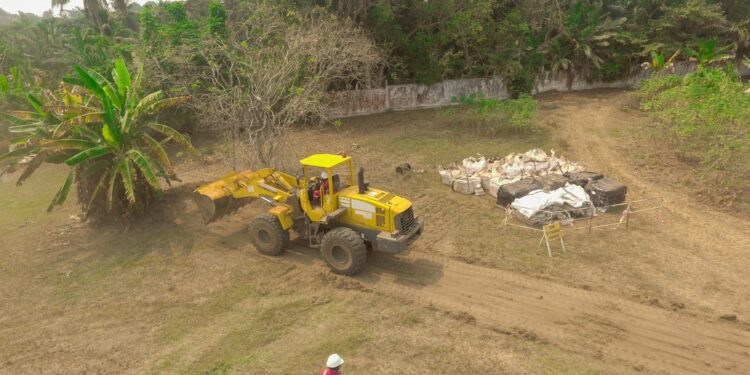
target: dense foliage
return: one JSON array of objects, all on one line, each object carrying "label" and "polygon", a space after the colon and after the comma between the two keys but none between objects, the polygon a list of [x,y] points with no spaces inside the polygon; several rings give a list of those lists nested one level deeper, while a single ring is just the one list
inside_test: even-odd
[{"label": "dense foliage", "polygon": [[[354,1],[368,4],[366,25],[378,42],[388,53],[387,73],[392,80],[430,83],[447,78],[497,75],[508,78],[520,92],[529,91],[531,77],[541,70],[558,71],[587,79],[610,80],[625,76],[654,52],[668,56],[684,47],[694,47],[702,40],[715,38],[720,45],[730,45],[739,55],[748,53],[748,20],[750,16],[750,3],[733,1],[675,0],[624,0],[602,1],[580,0],[530,0],[524,1],[492,0],[440,1],[404,0],[400,1]],[[733,12],[729,20],[727,11]]]},{"label": "dense foliage", "polygon": [[750,191],[750,116],[750,85],[743,83],[733,69],[723,69],[700,67],[697,71],[682,77],[673,75],[657,75],[641,84],[636,94],[642,98],[642,108],[655,116],[663,132],[662,136],[673,144],[681,159],[698,165],[705,179],[710,185],[719,187],[721,192],[733,197],[744,191]]},{"label": "dense foliage", "polygon": [[[167,50],[184,45],[197,45],[215,39],[232,41],[238,35],[234,28],[249,20],[248,7],[273,6],[278,14],[293,17],[317,5],[361,25],[382,51],[383,63],[378,78],[394,83],[413,82],[430,83],[449,78],[501,75],[510,81],[514,93],[528,92],[539,71],[561,71],[574,78],[609,80],[627,75],[654,54],[668,56],[687,47],[695,49],[701,41],[712,40],[740,58],[750,52],[750,2],[739,0],[461,0],[426,1],[422,0],[290,0],[274,1],[252,0],[190,0],[179,2],[150,3],[143,8],[125,0],[111,0],[112,14],[100,6],[107,1],[90,0],[85,11],[65,11],[64,17],[22,18],[0,28],[0,73],[7,74],[10,66],[17,66],[53,85],[76,63],[104,73],[108,61],[118,57],[131,61],[140,59],[139,51]],[[689,55],[682,53],[676,59],[688,59]]]}]

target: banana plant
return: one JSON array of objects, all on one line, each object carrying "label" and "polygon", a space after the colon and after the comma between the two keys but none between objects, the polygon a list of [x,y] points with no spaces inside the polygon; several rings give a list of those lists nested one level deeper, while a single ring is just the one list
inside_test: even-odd
[{"label": "banana plant", "polygon": [[731,59],[735,56],[728,52],[731,50],[731,46],[727,46],[721,47],[717,46],[717,42],[716,39],[700,40],[696,50],[686,47],[683,49],[689,56],[697,61],[699,65],[704,66]]},{"label": "banana plant", "polygon": [[90,69],[74,67],[77,77],[66,78],[58,96],[48,91],[40,98],[31,95],[27,98],[34,111],[17,111],[6,114],[3,118],[12,125],[8,128],[14,136],[15,149],[0,157],[0,166],[9,172],[24,168],[18,180],[19,185],[45,162],[63,164],[69,167],[69,174],[49,206],[49,210],[64,203],[74,183],[78,185],[78,191],[87,198],[80,202],[86,214],[105,203],[103,212],[110,212],[114,204],[121,204],[125,209],[132,208],[137,203],[146,208],[153,197],[162,193],[159,177],[167,183],[175,177],[170,159],[164,148],[165,143],[172,141],[194,154],[198,154],[187,137],[171,127],[154,121],[155,116],[161,109],[185,103],[187,97],[165,98],[160,90],[142,96],[139,90],[142,78],[142,67],[132,78],[123,60],[117,59],[111,74],[111,80]]},{"label": "banana plant", "polygon": [[680,54],[681,50],[676,50],[667,60],[664,54],[655,51],[651,51],[651,60],[643,64],[642,65],[648,69],[658,72],[671,67],[676,57]]}]

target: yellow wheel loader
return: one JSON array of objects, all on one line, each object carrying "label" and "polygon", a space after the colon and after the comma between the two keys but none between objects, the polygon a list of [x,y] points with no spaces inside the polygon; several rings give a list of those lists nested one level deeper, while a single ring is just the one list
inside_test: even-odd
[{"label": "yellow wheel loader", "polygon": [[404,253],[421,234],[424,226],[423,221],[414,215],[411,201],[391,193],[371,187],[364,181],[364,169],[360,167],[355,180],[353,159],[347,155],[315,154],[300,161],[303,175],[300,179],[270,168],[254,171],[232,172],[220,180],[195,189],[194,197],[206,224],[231,213],[254,199],[261,199],[272,206],[267,213],[253,220],[248,227],[253,243],[260,253],[268,255],[278,255],[283,252],[290,238],[290,231],[294,231],[313,248],[320,248],[323,258],[334,273],[351,275],[362,269],[366,260],[368,249],[393,254]]}]

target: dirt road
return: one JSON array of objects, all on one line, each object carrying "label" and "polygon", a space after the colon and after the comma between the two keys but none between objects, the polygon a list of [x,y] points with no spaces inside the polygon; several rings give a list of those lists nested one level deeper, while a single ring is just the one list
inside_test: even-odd
[{"label": "dirt road", "polygon": [[[750,331],[736,324],[708,321],[601,293],[567,286],[517,273],[482,267],[416,251],[405,257],[397,258],[374,255],[364,273],[352,279],[330,275],[333,286],[368,290],[416,303],[451,314],[469,324],[478,324],[492,330],[558,346],[564,349],[589,355],[601,360],[626,362],[636,369],[654,373],[681,374],[738,374],[750,367]],[[327,272],[317,252],[295,244],[283,257],[272,259],[279,262],[297,264],[311,272]]]},{"label": "dirt road", "polygon": [[[715,373],[738,374],[750,367],[750,332],[729,325],[703,321],[657,308],[643,305],[600,293],[569,287],[514,273],[489,269],[434,257],[413,255],[407,264],[390,261],[379,261],[371,273],[360,278],[362,282],[388,294],[394,294],[456,312],[464,312],[491,328],[524,333],[567,349],[594,355],[595,357],[622,360],[641,368],[677,374],[694,373],[698,374]],[[430,284],[429,279],[439,272],[442,276],[436,283]]]}]

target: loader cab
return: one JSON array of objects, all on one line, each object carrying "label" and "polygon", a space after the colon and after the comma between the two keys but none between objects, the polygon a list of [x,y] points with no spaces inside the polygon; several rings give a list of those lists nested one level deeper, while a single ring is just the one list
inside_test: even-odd
[{"label": "loader cab", "polygon": [[[307,214],[311,221],[318,221],[324,216],[338,209],[338,203],[337,194],[345,188],[354,185],[354,169],[351,157],[332,154],[315,154],[300,161],[303,167],[303,178],[300,184],[300,202],[303,209]],[[321,188],[325,183],[319,179],[323,171],[329,176],[325,182],[328,188]],[[319,199],[314,199],[314,193],[318,191]]]}]

